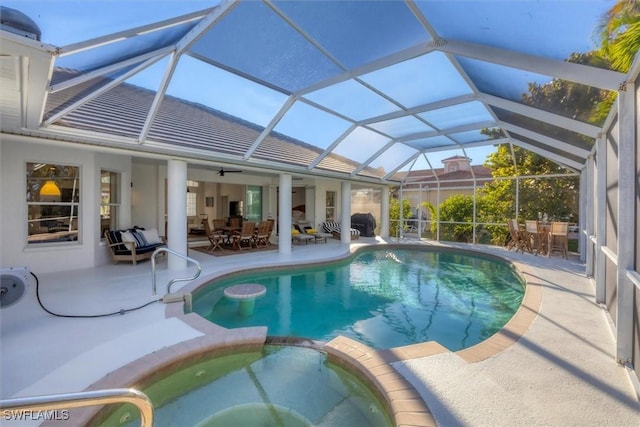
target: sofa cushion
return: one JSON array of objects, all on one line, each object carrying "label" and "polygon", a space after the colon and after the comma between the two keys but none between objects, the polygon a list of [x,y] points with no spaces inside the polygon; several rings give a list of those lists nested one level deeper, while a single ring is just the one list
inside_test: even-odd
[{"label": "sofa cushion", "polygon": [[[341,235],[342,229],[341,224],[337,222],[333,221],[327,221],[322,224],[324,230],[329,233],[340,233]],[[353,237],[357,238],[361,235],[360,234],[359,230],[352,228],[350,228],[350,233]]]},{"label": "sofa cushion", "polygon": [[340,233],[341,231],[341,224],[334,221],[327,221],[322,224],[325,231],[329,233],[334,233],[332,232]]},{"label": "sofa cushion", "polygon": [[134,236],[132,232],[126,230],[120,232],[122,242],[133,243],[134,243],[136,247],[141,246],[138,241]]},{"label": "sofa cushion", "polygon": [[146,254],[146,253],[155,251],[157,248],[165,246],[163,243],[158,243],[160,244],[155,244],[139,248],[136,249],[136,254]]}]

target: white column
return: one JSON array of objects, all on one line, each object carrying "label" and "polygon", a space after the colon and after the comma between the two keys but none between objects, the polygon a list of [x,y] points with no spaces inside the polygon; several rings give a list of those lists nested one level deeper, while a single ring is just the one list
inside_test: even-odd
[{"label": "white column", "polygon": [[351,235],[350,231],[351,227],[351,183],[344,181],[341,184],[341,225],[342,229],[341,234],[341,243],[351,244]]},{"label": "white column", "polygon": [[618,183],[617,266],[617,302],[616,341],[617,347],[616,358],[619,364],[628,364],[632,362],[634,342],[634,285],[627,277],[627,270],[633,270],[635,261],[635,240],[637,223],[635,223],[636,171],[635,161],[636,157],[636,140],[635,85],[628,81],[626,89],[618,91],[619,138],[618,149]]},{"label": "white column", "polygon": [[[187,255],[187,230],[186,197],[187,163],[182,160],[168,159],[167,181],[168,191],[167,202],[168,224],[167,237],[168,248],[176,252]],[[181,270],[186,268],[187,262],[185,259],[169,254],[168,263],[169,270]]]},{"label": "white column", "polygon": [[284,254],[290,254],[292,250],[291,244],[291,229],[292,223],[291,219],[292,209],[292,176],[288,174],[280,174],[279,179],[279,199],[278,230],[279,253]]},{"label": "white column", "polygon": [[380,236],[385,239],[389,238],[389,190],[388,186],[383,186],[381,193],[381,215]]}]

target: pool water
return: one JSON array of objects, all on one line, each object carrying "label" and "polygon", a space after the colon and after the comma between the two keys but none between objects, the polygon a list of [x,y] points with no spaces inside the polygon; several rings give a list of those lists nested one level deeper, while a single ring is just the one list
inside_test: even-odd
[{"label": "pool water", "polygon": [[[208,358],[165,376],[143,390],[154,403],[154,427],[265,426],[284,427],[313,426],[359,426],[386,427],[392,424],[382,405],[372,392],[355,376],[326,360],[326,354],[310,348],[266,345],[262,352],[248,352]],[[115,411],[101,426],[139,426],[139,418],[134,406],[126,404]]]},{"label": "pool water", "polygon": [[[213,322],[227,328],[251,326],[267,326],[269,336],[292,336],[323,341],[328,341],[341,334],[377,349],[385,349],[429,341],[437,341],[453,352],[477,344],[494,334],[506,324],[520,306],[524,293],[524,283],[511,265],[495,258],[462,251],[421,248],[393,249],[373,248],[359,253],[350,260],[328,265],[246,274],[215,281],[194,295],[193,310]],[[251,315],[245,315],[238,310],[238,302],[224,298],[223,291],[225,287],[241,283],[259,283],[267,288],[267,293],[256,301]]]}]

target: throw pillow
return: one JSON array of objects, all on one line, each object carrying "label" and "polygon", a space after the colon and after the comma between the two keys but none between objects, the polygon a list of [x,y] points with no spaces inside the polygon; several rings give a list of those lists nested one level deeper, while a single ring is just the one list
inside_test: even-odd
[{"label": "throw pillow", "polygon": [[141,230],[138,232],[142,233],[145,239],[148,243],[150,245],[163,243],[160,237],[159,236],[157,229],[150,229],[148,230]]},{"label": "throw pillow", "polygon": [[130,232],[136,241],[136,246],[139,247],[144,247],[149,245],[144,236],[141,232],[141,229],[131,229]]},{"label": "throw pillow", "polygon": [[138,247],[138,243],[137,241],[130,231],[122,231],[121,234],[121,238],[123,242],[130,242],[134,243],[135,247]]}]

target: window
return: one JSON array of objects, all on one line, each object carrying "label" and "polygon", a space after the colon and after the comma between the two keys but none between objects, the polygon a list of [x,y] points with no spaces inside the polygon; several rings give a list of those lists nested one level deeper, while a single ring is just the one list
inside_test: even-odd
[{"label": "window", "polygon": [[80,186],[79,167],[73,166],[43,163],[26,163],[26,188],[28,244],[78,241],[78,215],[80,200]]},{"label": "window", "polygon": [[197,195],[196,193],[188,192],[186,196],[187,196],[186,204],[187,210],[187,216],[196,216],[197,208],[196,210],[197,200]]},{"label": "window", "polygon": [[246,217],[248,221],[252,221],[257,222],[261,221],[262,217],[262,187],[249,185],[248,187],[247,185],[246,196],[247,203],[246,208]]},{"label": "window", "polygon": [[336,216],[336,192],[330,191],[326,191],[326,221],[335,221],[336,219],[335,214]]},{"label": "window", "polygon": [[100,238],[104,238],[104,232],[107,230],[114,230],[118,229],[120,204],[120,174],[118,173],[101,170],[100,186],[101,190],[100,215]]},{"label": "window", "polygon": [[187,211],[186,214],[189,218],[197,215],[197,189],[200,184],[196,181],[188,180],[187,183],[186,206]]}]

